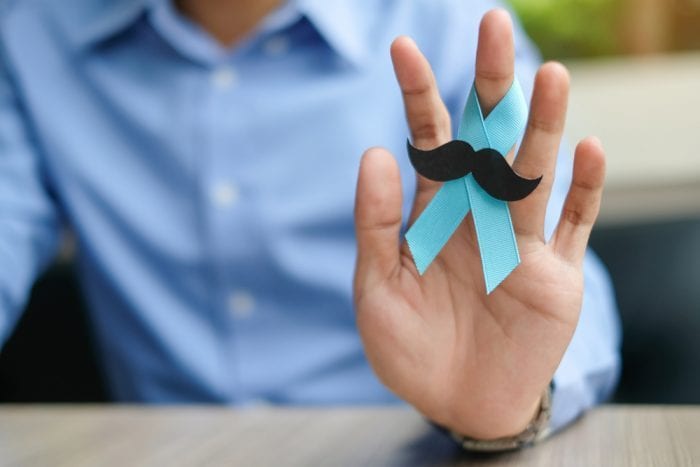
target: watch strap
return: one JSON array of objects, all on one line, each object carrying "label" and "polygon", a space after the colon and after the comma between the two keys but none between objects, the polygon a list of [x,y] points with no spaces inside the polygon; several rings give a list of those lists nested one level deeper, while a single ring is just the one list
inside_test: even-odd
[{"label": "watch strap", "polygon": [[488,452],[515,450],[534,443],[546,437],[550,433],[549,424],[551,413],[552,385],[549,385],[543,394],[541,399],[539,408],[532,420],[522,432],[516,435],[490,440],[484,440],[472,438],[460,435],[454,432],[449,433],[465,450]]}]

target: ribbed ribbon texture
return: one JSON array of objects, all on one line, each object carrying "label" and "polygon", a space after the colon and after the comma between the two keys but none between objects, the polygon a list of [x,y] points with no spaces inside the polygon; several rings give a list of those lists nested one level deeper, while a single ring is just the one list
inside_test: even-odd
[{"label": "ribbed ribbon texture", "polygon": [[[496,199],[487,194],[470,174],[462,178],[446,182],[405,235],[418,271],[422,275],[437,256],[454,232],[471,209],[481,257],[486,290],[489,295],[521,262],[507,202]],[[516,78],[506,94],[484,120],[475,87],[471,89],[458,130],[458,139],[468,142],[476,150],[491,148],[504,155],[514,146],[526,125],[528,109],[521,88]]]}]

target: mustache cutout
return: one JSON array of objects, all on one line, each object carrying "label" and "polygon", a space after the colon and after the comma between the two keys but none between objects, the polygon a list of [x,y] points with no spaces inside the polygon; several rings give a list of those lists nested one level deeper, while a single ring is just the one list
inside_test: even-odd
[{"label": "mustache cutout", "polygon": [[472,173],[476,181],[490,196],[503,201],[517,201],[526,197],[536,189],[542,178],[531,179],[523,178],[516,174],[506,160],[498,151],[488,148],[475,151],[469,143],[461,140],[453,140],[432,150],[424,151],[416,148],[407,140],[407,145],[410,162],[419,174],[431,180],[444,182],[457,179]]}]

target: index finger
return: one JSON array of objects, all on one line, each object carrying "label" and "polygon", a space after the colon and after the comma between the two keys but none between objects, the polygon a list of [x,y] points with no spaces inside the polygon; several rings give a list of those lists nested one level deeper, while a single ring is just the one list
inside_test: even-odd
[{"label": "index finger", "polygon": [[[391,55],[396,76],[402,93],[406,116],[414,146],[420,149],[432,149],[451,140],[450,116],[439,94],[436,81],[430,66],[427,60],[420,51],[414,41],[407,37],[403,36],[396,39],[391,45]],[[433,193],[439,188],[440,184],[427,179],[417,174],[417,180],[418,198],[423,198]]]}]

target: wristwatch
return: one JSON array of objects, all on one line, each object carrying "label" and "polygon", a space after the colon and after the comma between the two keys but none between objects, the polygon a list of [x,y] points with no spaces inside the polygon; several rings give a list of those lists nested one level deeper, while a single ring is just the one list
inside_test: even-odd
[{"label": "wristwatch", "polygon": [[542,396],[539,409],[532,420],[522,432],[514,436],[501,438],[490,440],[483,440],[466,437],[450,431],[450,435],[467,450],[476,451],[489,452],[515,450],[534,443],[546,437],[550,431],[549,423],[551,412],[551,402],[553,386],[551,383],[545,391]]}]

